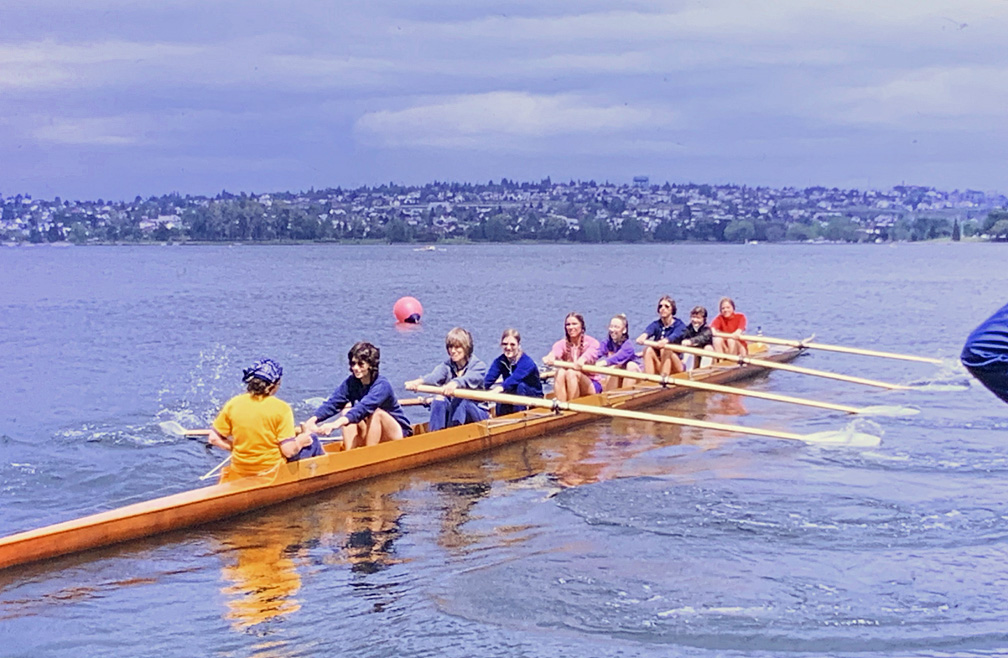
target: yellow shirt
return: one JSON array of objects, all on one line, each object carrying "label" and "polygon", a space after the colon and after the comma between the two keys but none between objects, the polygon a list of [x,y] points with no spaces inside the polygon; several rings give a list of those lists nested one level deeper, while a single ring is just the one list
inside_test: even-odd
[{"label": "yellow shirt", "polygon": [[230,472],[235,476],[255,475],[269,470],[285,461],[279,447],[281,441],[295,436],[293,409],[287,403],[273,396],[255,397],[246,393],[236,396],[227,402],[213,423],[213,427],[221,436],[234,438]]}]

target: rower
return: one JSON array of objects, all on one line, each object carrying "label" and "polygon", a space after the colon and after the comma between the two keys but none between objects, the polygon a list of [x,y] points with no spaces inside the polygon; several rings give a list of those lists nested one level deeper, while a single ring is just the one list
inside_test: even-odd
[{"label": "rower", "polygon": [[231,452],[231,466],[223,478],[227,479],[264,473],[282,463],[320,455],[324,452],[318,439],[309,432],[296,433],[292,407],[275,396],[280,384],[283,372],[280,364],[271,359],[261,359],[243,371],[243,382],[246,386],[246,393],[231,398],[220,411],[208,436],[209,444]]},{"label": "rower", "polygon": [[486,406],[474,401],[450,396],[457,388],[470,389],[483,389],[487,368],[486,364],[473,355],[473,340],[470,332],[460,327],[455,327],[448,332],[445,341],[446,350],[449,358],[437,366],[425,376],[405,382],[405,388],[414,391],[419,384],[442,386],[441,395],[431,401],[428,431],[433,431],[479,421],[485,420],[490,416]]},{"label": "rower", "polygon": [[[640,358],[635,352],[633,341],[629,341],[628,328],[628,321],[626,315],[621,313],[612,317],[609,325],[607,339],[601,342],[596,355],[595,365],[624,369],[633,372],[641,372]],[[603,390],[612,390],[623,386],[623,378],[612,375],[606,377]]]},{"label": "rower", "polygon": [[964,366],[991,391],[1003,401],[1008,402],[1008,305],[1005,305],[977,327],[969,336],[963,348],[960,358]]},{"label": "rower", "polygon": [[636,340],[637,344],[643,344],[645,340],[656,341],[660,343],[659,347],[646,346],[644,353],[645,373],[667,375],[684,371],[684,366],[678,355],[673,351],[665,348],[664,345],[680,343],[686,332],[686,325],[675,316],[677,308],[675,300],[665,294],[659,299],[657,309],[659,317],[648,325],[640,336]]},{"label": "rower", "polygon": [[719,303],[719,314],[711,323],[711,329],[716,332],[735,334],[735,337],[727,338],[717,337],[713,338],[713,351],[743,356],[747,356],[748,352],[747,342],[738,337],[744,333],[746,328],[746,318],[744,314],[736,312],[735,303],[730,297],[722,297]]},{"label": "rower", "polygon": [[[484,388],[495,390],[509,394],[543,398],[543,389],[539,371],[533,359],[521,350],[521,335],[516,329],[508,328],[503,332],[500,343],[502,352],[491,364],[484,380]],[[498,417],[527,409],[526,406],[497,403],[495,412]],[[503,379],[501,385],[495,385],[499,379]]]},{"label": "rower", "polygon": [[[599,347],[599,341],[585,333],[585,321],[580,313],[571,312],[565,318],[565,338],[556,342],[551,351],[542,360],[548,365],[552,365],[556,359],[581,364],[593,364]],[[560,401],[566,401],[587,395],[600,393],[602,389],[601,376],[596,374],[589,375],[576,369],[558,368],[554,380],[554,398]]]},{"label": "rower", "polygon": [[[412,427],[396,397],[391,385],[385,377],[379,374],[380,350],[370,343],[361,341],[353,345],[347,354],[351,373],[305,423],[306,430],[327,435],[338,429],[342,430],[344,449],[348,450],[361,445],[372,446],[384,441],[397,440],[412,435]],[[316,424],[338,414],[337,420],[320,425]]]},{"label": "rower", "polygon": [[[690,322],[687,326],[681,345],[691,347],[702,348],[709,351],[713,351],[713,336],[711,328],[707,323],[707,308],[697,305],[690,312]],[[710,362],[709,358],[692,355],[692,370],[702,366],[701,361],[705,358]]]}]

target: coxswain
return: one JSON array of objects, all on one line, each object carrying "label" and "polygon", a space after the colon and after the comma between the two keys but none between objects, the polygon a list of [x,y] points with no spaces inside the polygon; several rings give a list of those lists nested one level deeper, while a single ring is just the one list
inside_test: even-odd
[{"label": "coxswain", "polygon": [[268,472],[281,463],[320,455],[324,452],[319,440],[309,432],[296,432],[293,411],[289,404],[275,396],[281,382],[283,371],[279,363],[271,359],[261,359],[243,371],[242,381],[246,386],[246,393],[231,398],[223,407],[214,421],[207,440],[210,444],[231,452],[231,465],[221,479],[226,480]]}]

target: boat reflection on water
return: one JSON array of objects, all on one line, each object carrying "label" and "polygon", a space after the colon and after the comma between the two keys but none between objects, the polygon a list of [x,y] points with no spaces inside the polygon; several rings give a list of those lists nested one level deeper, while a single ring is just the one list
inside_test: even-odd
[{"label": "boat reflection on water", "polygon": [[225,615],[235,630],[244,630],[262,623],[296,612],[302,607],[296,597],[302,585],[297,562],[303,562],[303,556],[298,555],[298,543],[295,536],[297,530],[279,518],[272,519],[224,534],[218,553],[224,562],[221,570],[222,580],[225,584],[221,590],[228,609]]},{"label": "boat reflection on water", "polygon": [[[254,518],[246,519],[242,525],[219,533],[216,554],[221,558],[222,593],[227,608],[224,614],[236,631],[245,631],[264,623],[278,620],[302,609],[302,601],[299,596],[304,580],[319,570],[348,565],[352,574],[373,574],[397,562],[394,553],[394,542],[401,534],[401,511],[395,496],[404,483],[396,478],[381,478],[334,493],[314,506],[283,505]],[[368,584],[352,577],[350,585],[368,588]],[[375,610],[384,607],[385,601],[375,603]]]},{"label": "boat reflection on water", "polygon": [[[391,583],[370,577],[404,561],[396,552],[397,541],[404,535],[404,520],[408,511],[440,517],[434,529],[438,548],[457,554],[486,544],[522,541],[524,528],[470,526],[470,521],[479,520],[478,503],[492,496],[495,488],[538,487],[548,493],[557,489],[587,485],[615,478],[670,474],[668,461],[648,457],[645,453],[661,447],[692,444],[705,450],[716,448],[733,438],[702,430],[618,419],[608,423],[591,424],[540,439],[503,446],[489,454],[468,457],[399,475],[387,475],[335,490],[307,506],[289,502],[217,533],[225,606],[224,615],[239,632],[299,612],[304,604],[300,595],[305,577],[310,581],[320,569],[349,568],[348,588],[366,600],[373,611],[382,611],[399,597]],[[660,411],[697,417],[746,414],[745,408],[732,396],[698,394]],[[435,494],[433,508],[408,491],[425,489]]]}]

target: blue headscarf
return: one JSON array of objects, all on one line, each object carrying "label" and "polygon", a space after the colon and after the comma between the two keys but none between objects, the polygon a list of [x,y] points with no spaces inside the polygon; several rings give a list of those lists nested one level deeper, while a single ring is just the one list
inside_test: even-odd
[{"label": "blue headscarf", "polygon": [[253,378],[262,380],[269,384],[274,384],[282,378],[283,370],[279,363],[274,360],[266,358],[256,362],[250,367],[243,370],[243,377],[242,381],[247,384]]}]

